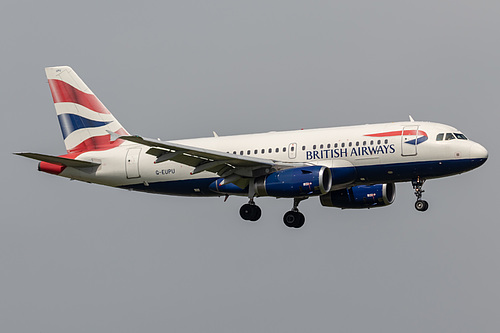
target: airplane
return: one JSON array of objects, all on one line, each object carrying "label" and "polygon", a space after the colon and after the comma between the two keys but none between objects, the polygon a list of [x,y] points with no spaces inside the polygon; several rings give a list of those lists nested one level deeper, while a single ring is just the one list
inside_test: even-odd
[{"label": "airplane", "polygon": [[262,197],[288,198],[293,200],[292,209],[284,214],[283,221],[287,227],[298,228],[304,226],[305,218],[298,208],[300,202],[311,197],[318,197],[322,206],[352,209],[383,207],[394,203],[396,182],[411,182],[416,196],[415,209],[426,212],[430,204],[422,199],[425,180],[460,174],[479,167],[488,159],[488,152],[483,146],[470,140],[460,131],[448,125],[430,122],[416,121],[410,116],[409,121],[363,125],[226,136],[219,136],[215,131],[213,137],[182,140],[163,141],[130,134],[70,67],[58,66],[45,69],[67,153],[59,156],[27,152],[13,153],[39,161],[38,170],[47,173],[76,180],[143,192],[183,196],[216,197],[243,196],[249,199],[240,209],[240,217],[247,221],[258,221],[262,214],[254,199]]}]

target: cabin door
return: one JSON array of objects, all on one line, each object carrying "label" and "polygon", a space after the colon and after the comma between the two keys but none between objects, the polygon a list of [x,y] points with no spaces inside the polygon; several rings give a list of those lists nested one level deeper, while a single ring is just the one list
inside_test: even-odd
[{"label": "cabin door", "polygon": [[412,126],[407,126],[403,128],[401,139],[401,146],[402,156],[416,156],[417,154],[417,145],[418,125],[410,125]]}]

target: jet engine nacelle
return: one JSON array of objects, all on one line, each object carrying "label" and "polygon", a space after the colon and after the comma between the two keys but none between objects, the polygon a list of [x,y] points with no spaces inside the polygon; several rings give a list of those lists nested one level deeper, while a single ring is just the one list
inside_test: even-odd
[{"label": "jet engine nacelle", "polygon": [[324,166],[311,166],[309,167],[291,168],[275,172],[266,176],[256,178],[254,183],[256,195],[261,196],[288,197],[295,197],[316,195],[320,195],[328,193],[332,186],[332,175],[330,169]]},{"label": "jet engine nacelle", "polygon": [[395,198],[395,186],[392,182],[388,184],[381,184],[366,186],[364,185],[356,186],[346,189],[333,191],[320,197],[321,205],[329,207],[336,207],[346,209],[353,209],[368,208],[386,206],[392,204]]}]

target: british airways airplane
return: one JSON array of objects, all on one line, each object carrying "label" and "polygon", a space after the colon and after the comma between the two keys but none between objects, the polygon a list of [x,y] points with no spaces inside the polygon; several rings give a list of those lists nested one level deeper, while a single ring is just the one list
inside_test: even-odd
[{"label": "british airways airplane", "polygon": [[248,203],[241,206],[240,215],[246,221],[257,221],[261,216],[261,209],[254,203],[257,197],[293,198],[293,208],[285,214],[283,220],[286,226],[296,228],[303,226],[306,217],[297,209],[300,202],[311,197],[318,197],[323,206],[346,209],[370,208],[390,205],[395,200],[395,182],[411,182],[417,199],[414,207],[419,211],[427,211],[428,203],[421,199],[425,180],[463,173],[481,166],[488,158],[488,151],[479,144],[470,140],[460,131],[450,126],[436,123],[415,121],[400,122],[231,136],[219,136],[214,132],[214,137],[172,141],[162,141],[129,134],[72,69],[67,66],[45,68],[67,152],[59,156],[27,152],[15,153],[39,161],[39,171],[82,181],[144,192],[185,196],[248,196]]}]

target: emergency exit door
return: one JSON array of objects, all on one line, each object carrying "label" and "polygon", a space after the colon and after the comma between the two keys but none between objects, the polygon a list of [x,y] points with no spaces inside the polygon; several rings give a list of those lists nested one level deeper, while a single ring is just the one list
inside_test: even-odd
[{"label": "emergency exit door", "polygon": [[294,159],[296,158],[297,150],[297,144],[295,143],[290,143],[288,149],[288,155],[289,159]]}]

